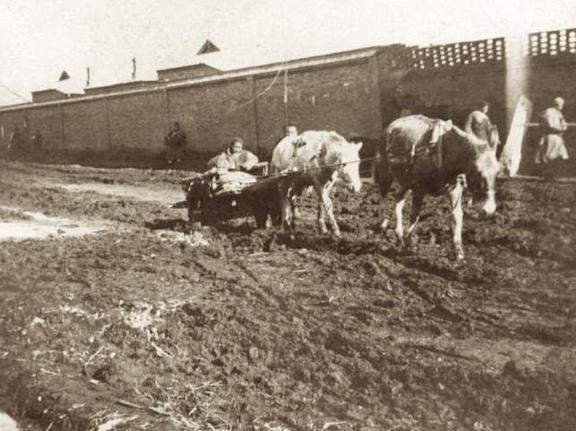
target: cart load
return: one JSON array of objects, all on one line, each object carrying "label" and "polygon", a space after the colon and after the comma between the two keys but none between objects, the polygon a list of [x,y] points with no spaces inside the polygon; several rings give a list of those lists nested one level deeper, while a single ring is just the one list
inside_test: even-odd
[{"label": "cart load", "polygon": [[194,175],[183,180],[183,189],[185,193],[185,200],[173,205],[173,208],[187,208],[189,221],[198,225],[212,225],[223,221],[247,217],[254,217],[259,228],[264,228],[269,215],[273,224],[278,224],[280,220],[280,209],[278,195],[278,177],[257,176],[243,171],[209,171],[203,174]]}]

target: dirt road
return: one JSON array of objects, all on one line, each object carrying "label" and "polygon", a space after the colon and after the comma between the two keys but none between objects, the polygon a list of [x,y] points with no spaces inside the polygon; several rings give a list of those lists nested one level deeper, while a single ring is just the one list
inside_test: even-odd
[{"label": "dirt road", "polygon": [[253,222],[232,223],[191,233],[182,210],[167,209],[168,202],[179,194],[178,180],[187,173],[126,169],[102,169],[0,162],[0,205],[12,209],[0,212],[0,223],[27,220],[26,211],[106,228],[84,235],[66,235],[66,227],[46,238],[0,242],[0,407],[11,415],[56,430],[120,429],[275,430],[576,430],[576,187],[571,183],[552,184],[535,181],[507,181],[499,183],[499,212],[493,221],[481,221],[472,210],[466,214],[464,230],[466,261],[457,265],[451,256],[449,209],[443,199],[428,199],[415,245],[408,251],[395,249],[391,233],[377,233],[379,196],[370,184],[359,196],[337,191],[336,205],[343,232],[341,240],[318,234],[312,220],[314,201],[304,199],[304,220],[293,242],[276,230],[254,231]]}]

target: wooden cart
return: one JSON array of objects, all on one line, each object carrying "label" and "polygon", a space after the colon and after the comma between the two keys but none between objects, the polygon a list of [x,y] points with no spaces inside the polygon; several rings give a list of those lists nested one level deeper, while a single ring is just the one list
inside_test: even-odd
[{"label": "wooden cart", "polygon": [[200,175],[183,180],[183,189],[185,193],[185,200],[171,206],[175,208],[187,208],[189,221],[197,226],[202,225],[210,225],[229,220],[248,217],[254,217],[258,228],[265,228],[269,215],[274,225],[280,224],[280,207],[278,187],[279,177],[267,177],[268,163],[259,163],[255,172],[255,182],[239,190],[221,192],[214,189],[214,178],[210,175]]}]

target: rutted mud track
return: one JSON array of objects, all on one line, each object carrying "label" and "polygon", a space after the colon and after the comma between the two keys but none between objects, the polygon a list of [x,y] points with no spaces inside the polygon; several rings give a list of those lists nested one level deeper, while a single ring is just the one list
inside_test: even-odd
[{"label": "rutted mud track", "polygon": [[[356,430],[573,430],[576,425],[576,242],[576,185],[518,181],[501,182],[499,189],[500,210],[494,221],[480,221],[470,211],[465,218],[466,263],[457,265],[451,258],[448,205],[441,199],[427,202],[416,244],[408,252],[395,249],[390,232],[378,234],[378,195],[371,185],[358,197],[342,192],[336,204],[343,232],[342,240],[319,235],[311,221],[303,221],[295,241],[288,241],[278,230],[254,231],[251,223],[233,223],[188,235],[184,211],[167,209],[165,204],[91,192],[69,193],[53,184],[120,184],[174,192],[183,173],[37,166],[3,162],[0,168],[0,204],[62,217],[107,221],[115,228],[94,236],[1,243],[0,254],[0,402],[9,412],[57,429],[87,430],[116,419],[129,421],[121,429]],[[314,213],[313,200],[304,199],[305,212]]]}]

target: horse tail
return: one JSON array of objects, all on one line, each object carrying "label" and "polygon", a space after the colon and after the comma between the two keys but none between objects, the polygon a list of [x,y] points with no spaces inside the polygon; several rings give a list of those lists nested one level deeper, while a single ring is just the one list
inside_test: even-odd
[{"label": "horse tail", "polygon": [[376,152],[376,159],[373,164],[373,175],[374,183],[378,185],[380,191],[383,196],[387,193],[394,179],[390,168],[387,151],[390,143],[391,131],[387,128],[384,138],[384,142],[379,147]]}]

